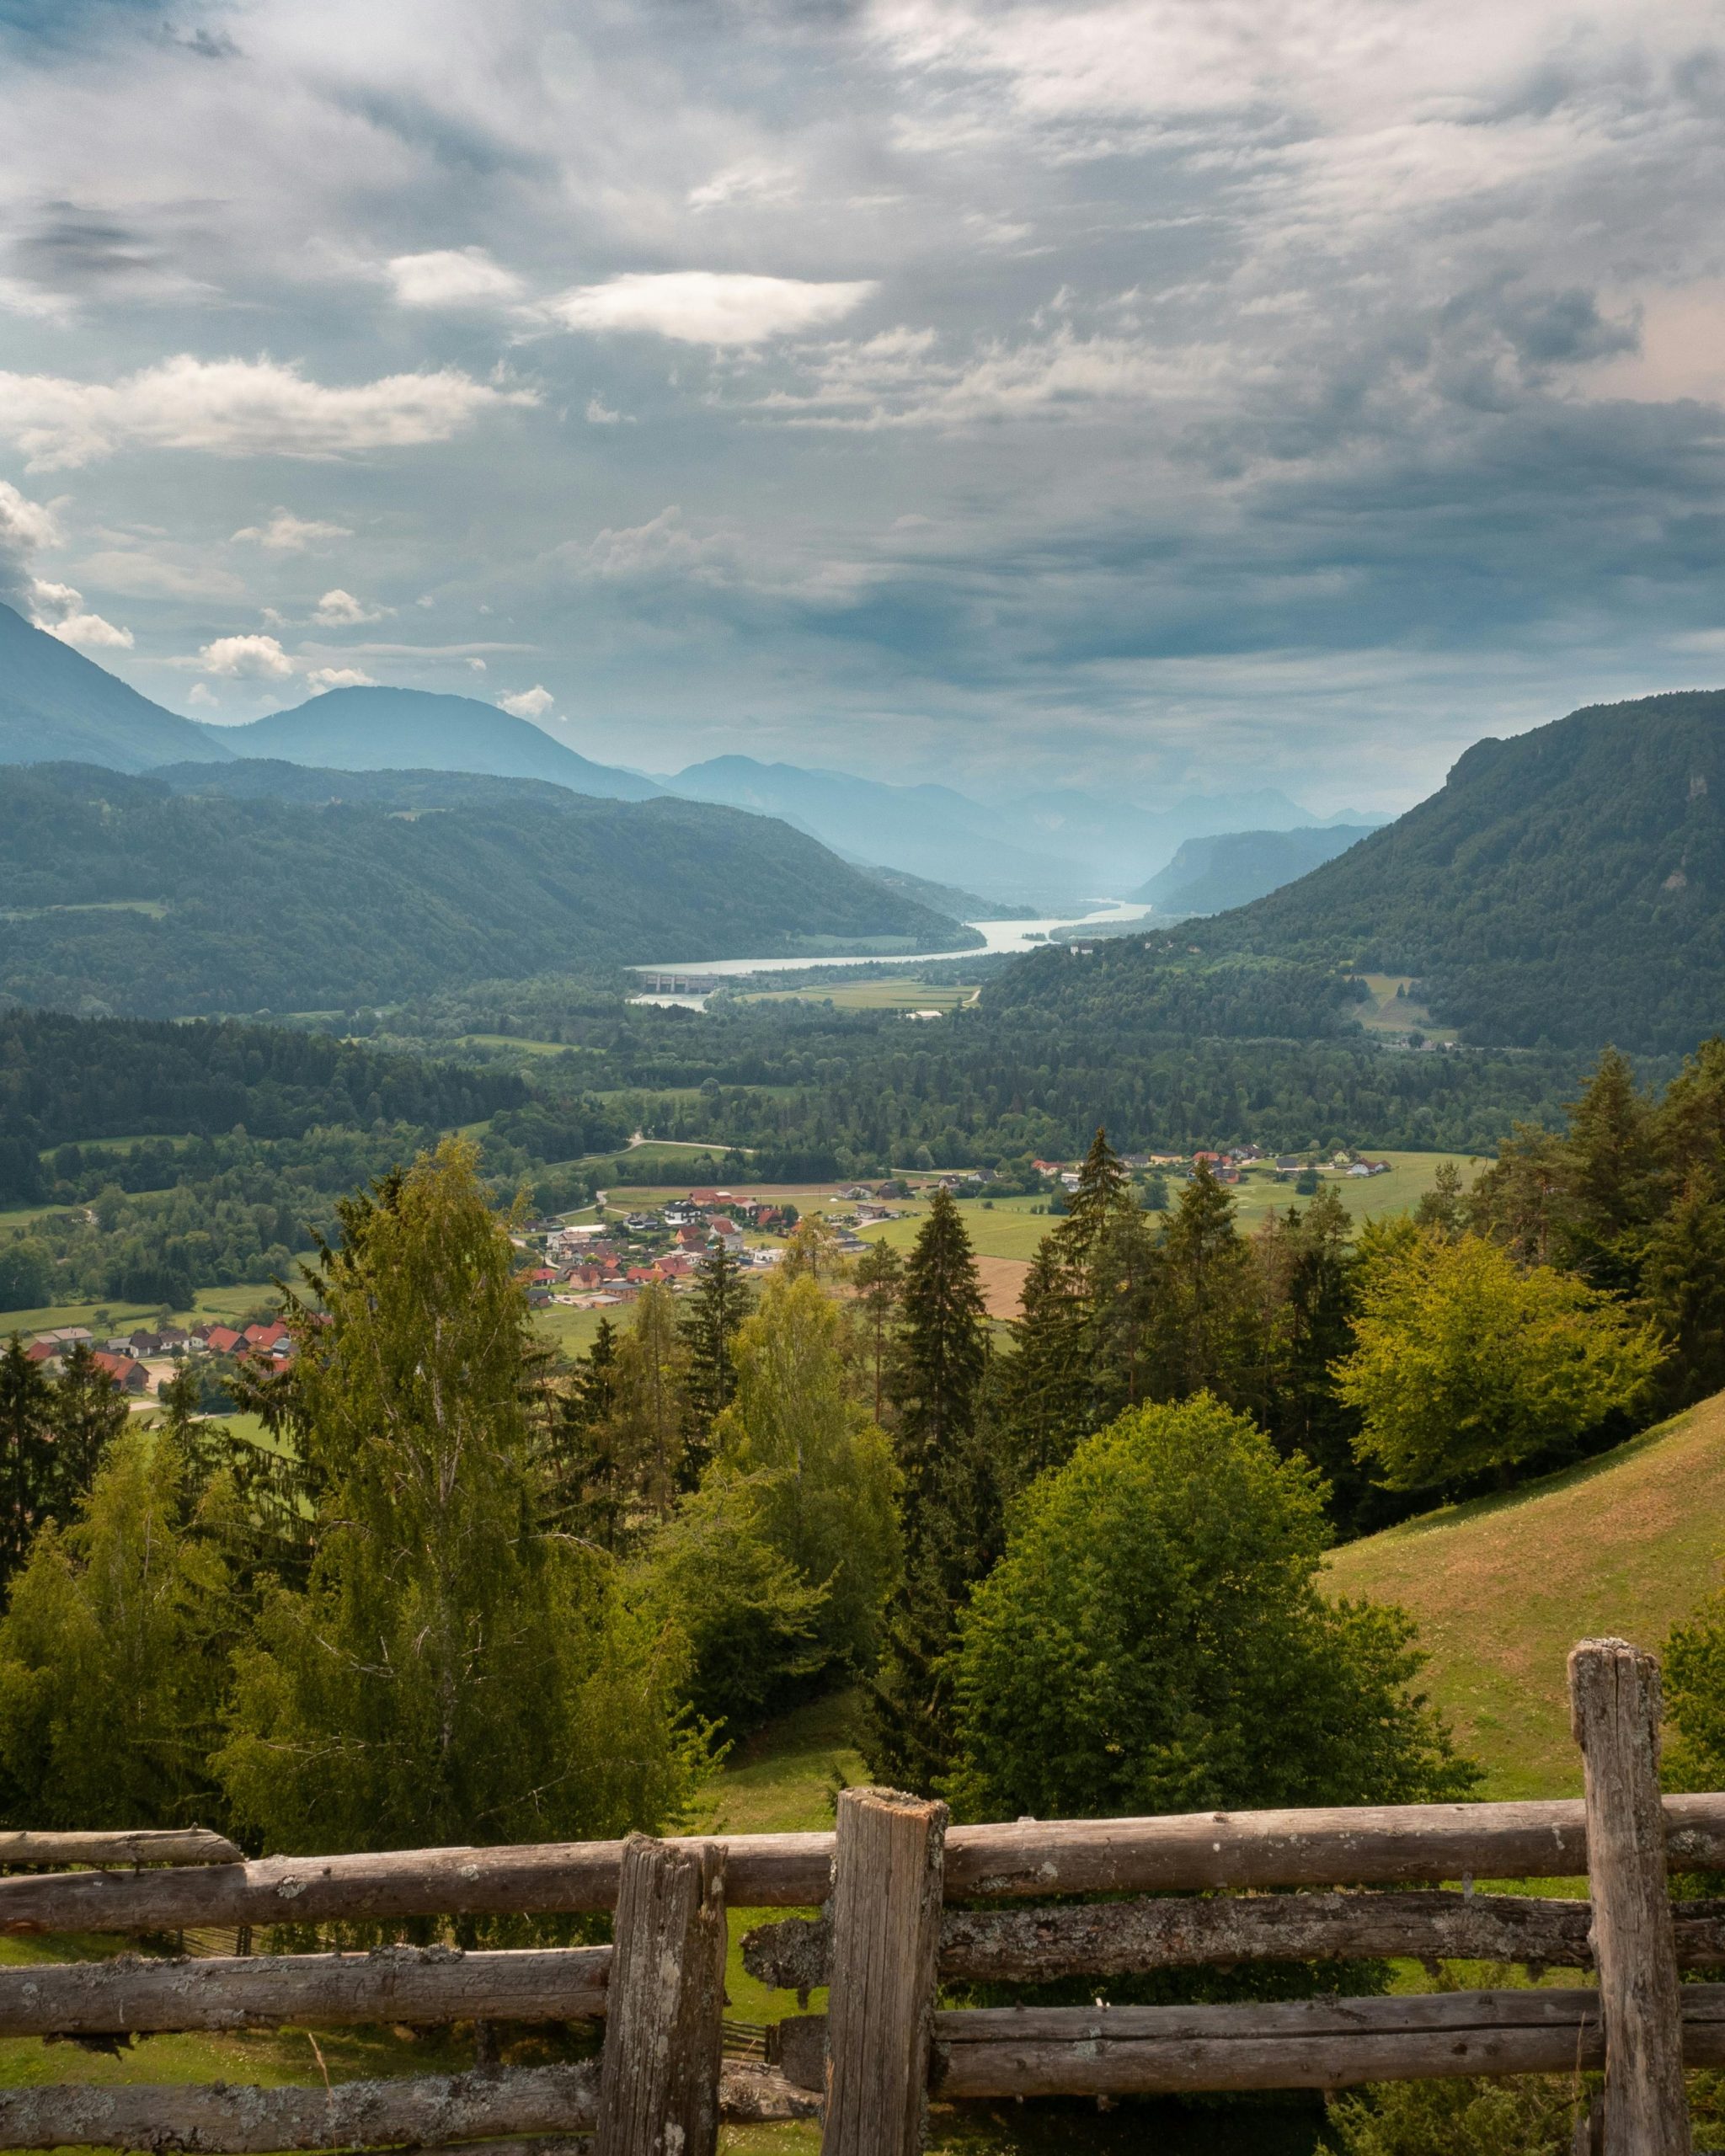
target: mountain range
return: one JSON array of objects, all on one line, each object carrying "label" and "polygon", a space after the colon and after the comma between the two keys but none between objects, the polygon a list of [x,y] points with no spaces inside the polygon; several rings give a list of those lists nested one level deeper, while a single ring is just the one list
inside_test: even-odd
[{"label": "mountain range", "polygon": [[595,798],[642,800],[657,797],[663,789],[639,773],[592,762],[531,723],[471,697],[383,686],[355,686],[330,690],[299,706],[243,724],[200,728],[218,749],[235,756],[284,760],[323,769],[446,771],[546,781]]},{"label": "mountain range", "polygon": [[1435,1020],[1479,1043],[1680,1051],[1725,1026],[1725,691],[1681,692],[1583,709],[1519,737],[1479,741],[1460,758],[1439,792],[1306,876],[1247,905],[1166,934],[1112,940],[1084,958],[1042,953],[1017,968],[996,997],[1113,1023],[1221,1033],[1313,1033],[1344,1029],[1358,976],[1368,972],[1405,978]]},{"label": "mountain range", "polygon": [[1134,901],[1152,905],[1159,913],[1185,915],[1212,915],[1242,905],[1293,882],[1358,843],[1368,826],[1325,825],[1299,829],[1237,831],[1185,840],[1169,864],[1130,895]]},{"label": "mountain range", "polygon": [[1154,807],[1084,789],[1044,789],[986,805],[946,786],[895,784],[733,755],[697,764],[662,781],[584,756],[540,727],[473,697],[371,685],[334,689],[243,725],[198,723],[163,709],[69,647],[0,606],[0,762],[74,760],[136,773],[172,762],[265,759],[327,770],[441,770],[546,782],[595,799],[646,800],[664,793],[774,817],[820,841],[846,861],[953,891],[967,915],[1060,910],[1132,888],[1193,838],[1247,829],[1280,830],[1317,825],[1311,814],[1274,789],[1185,798]]},{"label": "mountain range", "polygon": [[480,979],[757,954],[819,957],[859,945],[892,953],[963,948],[975,934],[848,866],[804,835],[722,807],[660,798],[638,803],[596,800],[543,783],[434,772],[351,774],[257,760],[165,766],[141,776],[81,765],[41,765],[12,773],[0,797],[0,999],[139,1016],[342,1009],[392,1001]]}]

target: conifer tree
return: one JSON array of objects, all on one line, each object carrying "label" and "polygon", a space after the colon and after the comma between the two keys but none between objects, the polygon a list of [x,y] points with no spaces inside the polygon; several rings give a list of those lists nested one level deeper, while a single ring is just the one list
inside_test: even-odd
[{"label": "conifer tree", "polygon": [[996,1460],[978,1423],[987,1361],[986,1318],[974,1255],[957,1205],[945,1189],[937,1189],[905,1271],[902,1294],[904,1322],[892,1383],[899,1415],[896,1443],[904,1474],[905,1566],[903,1577],[888,1611],[881,1668],[872,1687],[871,1769],[895,1785],[931,1790],[950,1765],[953,1745],[950,1688],[944,1662],[954,1641],[957,1615],[972,1585],[995,1562],[1003,1540],[1002,1503]]},{"label": "conifer tree", "polygon": [[946,1187],[937,1187],[905,1270],[900,1294],[903,1322],[889,1377],[890,1392],[898,1416],[895,1447],[912,1496],[932,1462],[940,1460],[973,1431],[987,1353],[986,1315],[974,1254],[958,1207]]},{"label": "conifer tree", "polygon": [[0,1361],[0,1582],[11,1575],[23,1561],[32,1535],[51,1502],[55,1466],[50,1424],[51,1392],[40,1364],[29,1357],[19,1334],[13,1333]]},{"label": "conifer tree", "polygon": [[1254,1300],[1249,1251],[1236,1230],[1233,1198],[1201,1161],[1170,1217],[1162,1246],[1151,1326],[1151,1388],[1154,1397],[1170,1401],[1210,1391],[1232,1407],[1261,1407],[1263,1381],[1263,1340]]},{"label": "conifer tree", "polygon": [[713,1422],[729,1403],[735,1390],[734,1347],[737,1331],[752,1308],[752,1297],[740,1263],[721,1241],[715,1243],[697,1269],[696,1292],[680,1329],[689,1354],[686,1385],[688,1406],[687,1445],[684,1479],[692,1487],[712,1454],[711,1433]]},{"label": "conifer tree", "polygon": [[882,1238],[871,1243],[867,1253],[857,1262],[854,1275],[867,1339],[867,1357],[875,1421],[883,1422],[887,1404],[887,1384],[896,1321],[900,1311],[904,1278],[904,1262],[896,1247]]},{"label": "conifer tree", "polygon": [[1650,1235],[1642,1269],[1647,1309],[1674,1353],[1661,1385],[1664,1401],[1672,1406],[1687,1406],[1725,1387],[1725,1208],[1717,1171],[1701,1165],[1685,1177],[1675,1202]]},{"label": "conifer tree", "polygon": [[652,1283],[642,1289],[629,1329],[620,1337],[615,1364],[613,1419],[622,1461],[633,1475],[635,1491],[645,1508],[662,1520],[669,1514],[678,1490],[686,1486],[686,1465],[690,1417],[688,1380],[691,1358],[687,1345],[679,1329],[670,1289],[663,1283]]},{"label": "conifer tree", "polygon": [[616,1415],[618,1335],[608,1315],[601,1315],[593,1343],[570,1383],[553,1398],[549,1428],[550,1518],[561,1530],[581,1536],[614,1555],[625,1544],[631,1498],[630,1478],[623,1458]]},{"label": "conifer tree", "polygon": [[1013,1349],[999,1364],[996,1424],[1001,1447],[1003,1471],[1010,1489],[1022,1489],[1049,1469],[1063,1465],[1087,1429],[1091,1387],[1087,1360],[1087,1314],[1076,1283],[1051,1235],[1039,1246],[1021,1290],[1019,1315],[1008,1324]]},{"label": "conifer tree", "polygon": [[67,1518],[91,1486],[108,1446],[127,1427],[128,1410],[125,1396],[97,1363],[88,1342],[77,1342],[65,1358],[61,1375],[52,1386],[49,1417],[53,1438],[56,1474],[52,1502],[61,1518]]}]

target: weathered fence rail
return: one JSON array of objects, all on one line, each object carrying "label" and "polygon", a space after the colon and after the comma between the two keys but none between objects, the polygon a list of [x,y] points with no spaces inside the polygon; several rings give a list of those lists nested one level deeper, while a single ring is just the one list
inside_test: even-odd
[{"label": "weathered fence rail", "polygon": [[[601,2156],[713,2156],[720,2120],[822,2116],[825,2156],[914,2156],[929,2099],[1339,2087],[1395,2079],[1605,2070],[1598,2145],[1610,2156],[1680,2156],[1689,2148],[1682,2069],[1725,2064],[1725,1983],[1680,1983],[1681,1968],[1725,1968],[1725,1903],[1669,1902],[1668,1870],[1725,1870],[1725,1795],[1659,1798],[1657,1666],[1620,1641],[1594,1641],[1571,1657],[1571,1694],[1587,1793],[1578,1802],[1423,1806],[949,1828],[943,1806],[886,1790],[845,1791],[835,1833],[442,1850],[248,1862],[213,1836],[9,1837],[0,1858],[108,1867],[0,1878],[0,1931],[174,1934],[184,1929],[615,1911],[616,1946],[464,1953],[443,1946],[191,1961],[147,1955],[0,1970],[0,2034],[92,2036],[206,2029],[606,2020],[600,2063],[296,2089],[61,2085],[0,2091],[0,2148],[98,2147],[232,2152],[484,2144],[490,2156],[550,2156],[590,2134]],[[1203,1963],[1389,1957],[1515,1962],[1597,1974],[1591,1984],[1204,2007],[937,2009],[938,1983],[1098,1977]],[[726,1907],[823,1909],[758,1927],[744,1941],[745,1964],[765,1982],[801,1992],[830,1988],[829,2010],[780,2024],[764,2065],[723,2058]],[[1472,1881],[1584,1876],[1589,1901],[1473,1892]]]}]

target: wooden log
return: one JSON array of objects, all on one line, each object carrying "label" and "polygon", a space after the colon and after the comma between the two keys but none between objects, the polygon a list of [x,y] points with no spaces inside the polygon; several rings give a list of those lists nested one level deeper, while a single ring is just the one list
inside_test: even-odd
[{"label": "wooden log", "polygon": [[[1161,1892],[1427,1881],[1578,1876],[1586,1870],[1585,1809],[1580,1800],[1183,1816],[1138,1820],[1031,1822],[954,1828],[948,1834],[945,1891],[949,1898],[1039,1898],[1096,1892]],[[415,1916],[573,1913],[614,1908],[622,1844],[600,1843],[455,1849],[296,1858],[151,1872],[88,1871],[0,1878],[0,1935],[90,1930],[139,1933],[287,1922],[389,1921]],[[729,1899],[736,1907],[818,1906],[830,1892],[833,1836],[809,1833],[723,1838]],[[1667,1851],[1680,1869],[1725,1870],[1725,1793],[1665,1798]]]},{"label": "wooden log", "polygon": [[[253,2152],[398,2146],[462,2148],[482,2156],[591,2156],[599,2071],[585,2064],[337,2084],[331,2093],[321,2087],[270,2088],[190,2084],[93,2087],[63,2084],[0,2092],[0,2131],[8,2148],[76,2146],[188,2153],[188,2156],[253,2156]],[[726,2061],[721,2079],[724,2118],[733,2123],[756,2123],[818,2118],[820,2099],[757,2063]]]},{"label": "wooden log", "polygon": [[0,2147],[14,2149],[90,2146],[146,2151],[220,2152],[222,2156],[260,2156],[264,2152],[412,2145],[435,2147],[489,2137],[570,2134],[591,2130],[596,2114],[597,2071],[585,2063],[530,2068],[299,2087],[117,2084],[103,2086],[56,2084],[0,2090]]},{"label": "wooden log", "polygon": [[819,2119],[821,2111],[820,2093],[795,2085],[784,2073],[772,2066],[748,2061],[725,2060],[720,2073],[721,2112],[727,2123],[769,2123]]},{"label": "wooden log", "polygon": [[[1151,2094],[1350,2086],[1384,2080],[1527,2073],[1567,2073],[1602,2065],[1606,2048],[1597,1993],[1578,1988],[1227,2007],[976,2011],[936,2015],[932,2088],[944,2098]],[[1690,2067],[1725,2063],[1725,1986],[1684,1987],[1683,2057]]]},{"label": "wooden log", "polygon": [[0,2036],[354,2025],[381,2021],[423,2026],[459,2020],[569,2020],[604,2014],[612,1952],[610,1947],[464,1953],[447,1947],[386,1946],[368,1953],[163,1960],[127,1955],[104,1961],[0,1968]]},{"label": "wooden log", "polygon": [[718,2143],[724,1974],[727,1945],[723,1856],[714,1843],[681,1848],[634,1834],[625,1847],[617,1915],[611,1999],[599,2101],[597,2156],[715,2156]]},{"label": "wooden log", "polygon": [[[933,2084],[949,2096],[1156,2093],[1354,2084],[1365,2081],[1486,2073],[1564,2072],[1603,2062],[1605,2041],[1594,1991],[1577,1988],[1209,2006],[969,2010],[935,2015]],[[1725,2060],[1725,1986],[1697,1985],[1684,1988],[1685,2056],[1692,2065]],[[779,2059],[784,2077],[808,2089],[818,2085],[825,2036],[825,2016],[789,2017],[779,2025]],[[1104,2061],[1097,2078],[1090,2078],[1087,2060]]]},{"label": "wooden log", "polygon": [[243,1863],[243,1851],[225,1837],[199,1827],[181,1829],[58,1833],[30,1831],[0,1832],[0,1866],[200,1865]]},{"label": "wooden log", "polygon": [[831,1910],[834,1940],[822,2156],[920,2156],[926,2132],[928,2076],[941,1914],[943,1840],[949,1813],[943,1804],[881,1789],[846,1790],[839,1797]]},{"label": "wooden log", "polygon": [[1605,2041],[1603,2142],[1607,2156],[1687,2156],[1692,2146],[1683,2078],[1683,2031],[1658,1784],[1660,1684],[1658,1662],[1620,1639],[1580,1641],[1569,1654],[1568,1673],[1573,1734],[1583,1752],[1594,1930]]}]

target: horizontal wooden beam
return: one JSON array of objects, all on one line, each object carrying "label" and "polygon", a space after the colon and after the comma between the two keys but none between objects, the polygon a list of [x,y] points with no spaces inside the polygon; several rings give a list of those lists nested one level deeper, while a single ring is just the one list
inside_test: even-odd
[{"label": "horizontal wooden beam", "polygon": [[[943,1878],[946,1898],[1039,1898],[1101,1892],[1153,1892],[1447,1880],[1576,1876],[1586,1871],[1585,1828],[1579,1800],[1543,1802],[1398,1806],[1005,1824],[953,1828],[947,1838]],[[0,1934],[93,1929],[136,1932],[282,1922],[387,1921],[414,1916],[580,1913],[614,1907],[622,1844],[599,1843],[444,1849],[265,1860],[173,1872],[89,1871],[0,1878]],[[820,1905],[829,1894],[832,1836],[809,1833],[722,1838],[734,1907]],[[1725,1794],[1667,1797],[1664,1800],[1670,1862],[1685,1870],[1725,1869]]]},{"label": "horizontal wooden beam", "polygon": [[597,2068],[590,2063],[547,2067],[288,2088],[228,2085],[67,2084],[0,2089],[0,2147],[20,2149],[87,2146],[146,2151],[184,2151],[198,2156],[264,2156],[262,2153],[414,2144],[433,2147],[486,2138],[588,2132],[596,2116]]},{"label": "horizontal wooden beam", "polygon": [[61,1867],[76,1865],[198,1865],[237,1864],[244,1860],[240,1849],[224,1837],[200,1827],[181,1829],[58,1833],[22,1831],[0,1833],[0,1866]]},{"label": "horizontal wooden beam", "polygon": [[458,2020],[569,2020],[604,2014],[612,1953],[611,1946],[466,1953],[446,1947],[389,1946],[368,1953],[163,1960],[126,1955],[112,1960],[0,1968],[0,2036],[112,2034],[360,2025],[382,2021],[422,2026]]},{"label": "horizontal wooden beam", "polygon": [[[1154,1899],[945,1912],[938,1970],[948,1980],[1033,1982],[1253,1960],[1324,1960],[1399,1956],[1425,1961],[1471,1959],[1583,1969],[1593,1967],[1589,1902],[1428,1891]],[[758,1982],[806,1993],[829,1982],[830,1945],[826,1920],[790,1918],[747,1931],[742,1941],[743,1966]],[[1674,1918],[1680,1964],[1688,1967],[1725,1966],[1725,1903],[1675,1904]]]},{"label": "horizontal wooden beam", "polygon": [[[1199,2093],[1258,2089],[1332,2088],[1386,2080],[1573,2071],[1604,2062],[1597,1992],[1580,1987],[1213,2006],[978,2009],[936,2015],[932,2089],[945,2098]],[[1685,2061],[1696,2067],[1725,2063],[1725,1985],[1685,1986]],[[787,2078],[812,2085],[820,2077],[824,2017],[800,2017],[781,2025],[780,2056]]]},{"label": "horizontal wooden beam", "polygon": [[[471,2156],[563,2156],[563,2138],[591,2132],[596,2117],[598,2069],[594,2062],[547,2067],[295,2087],[179,2084],[54,2085],[0,2090],[0,2147],[16,2150],[77,2147],[186,2153],[186,2156],[264,2156],[264,2152],[406,2147],[449,2148],[478,2143]],[[818,2117],[819,2099],[793,2086],[772,2068],[727,2060],[721,2075],[721,2109],[728,2121],[766,2122]]]}]

